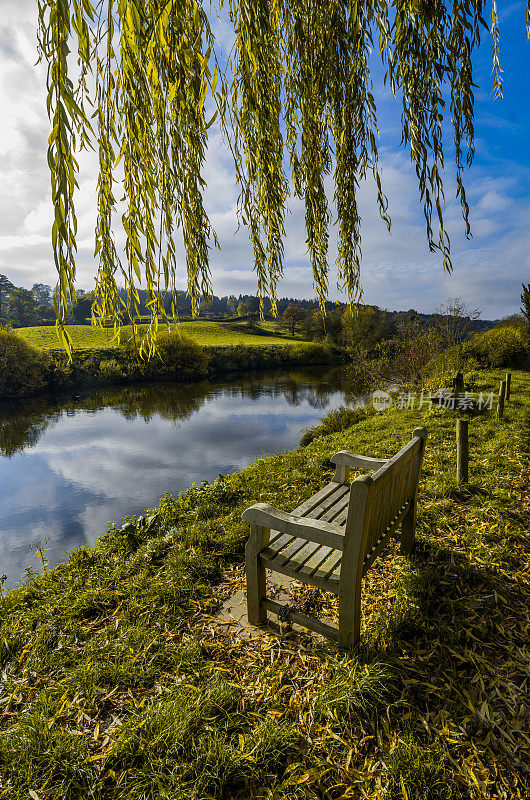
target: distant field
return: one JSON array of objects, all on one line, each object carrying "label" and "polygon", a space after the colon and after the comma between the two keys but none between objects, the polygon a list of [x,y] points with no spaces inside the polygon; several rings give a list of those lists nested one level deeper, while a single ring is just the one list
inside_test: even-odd
[{"label": "distant field", "polygon": [[[229,322],[213,322],[205,320],[203,321],[183,322],[179,324],[180,331],[204,346],[228,346],[241,344],[257,346],[278,345],[288,345],[298,343],[305,343],[301,339],[276,333],[273,322],[256,323],[261,333],[247,331],[245,323]],[[67,327],[75,348],[106,348],[115,346],[119,343],[113,337],[113,328],[96,328],[89,326],[72,325]],[[21,335],[31,344],[46,349],[61,348],[54,326],[41,326],[39,327],[19,328],[16,332]],[[124,326],[121,330],[121,343],[130,337],[130,326]]]}]

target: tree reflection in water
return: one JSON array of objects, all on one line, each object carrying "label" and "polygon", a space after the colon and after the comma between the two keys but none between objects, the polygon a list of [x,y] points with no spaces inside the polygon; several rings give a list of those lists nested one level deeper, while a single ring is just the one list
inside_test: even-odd
[{"label": "tree reflection in water", "polygon": [[265,397],[284,397],[291,406],[298,406],[305,401],[314,409],[325,410],[329,405],[329,394],[338,391],[343,393],[346,401],[357,396],[351,391],[344,368],[334,367],[330,369],[306,368],[291,372],[254,373],[222,382],[203,381],[191,384],[156,383],[117,387],[108,387],[89,391],[79,396],[68,394],[58,397],[40,397],[0,406],[0,454],[8,457],[36,445],[41,435],[58,421],[63,413],[70,416],[79,412],[94,413],[105,408],[117,409],[128,421],[140,417],[146,422],[150,421],[155,415],[172,422],[183,421],[198,411],[208,398],[221,392],[229,393],[231,397],[254,400]]},{"label": "tree reflection in water", "polygon": [[254,373],[219,382],[201,382],[189,385],[162,383],[101,389],[80,395],[35,399],[0,408],[0,562],[12,585],[28,566],[38,566],[29,547],[33,542],[48,540],[50,564],[64,560],[69,549],[97,540],[110,520],[118,521],[126,514],[138,513],[157,503],[165,491],[175,494],[191,483],[214,479],[220,473],[227,474],[264,455],[299,445],[301,429],[318,423],[324,409],[337,407],[352,394],[346,370],[316,368],[290,372]]}]

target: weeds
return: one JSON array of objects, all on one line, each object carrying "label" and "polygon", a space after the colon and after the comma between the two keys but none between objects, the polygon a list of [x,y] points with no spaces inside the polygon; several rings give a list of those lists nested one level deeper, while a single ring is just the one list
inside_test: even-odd
[{"label": "weeds", "polygon": [[317,438],[332,433],[342,431],[361,421],[366,418],[369,412],[363,407],[352,408],[341,405],[338,408],[333,410],[326,415],[318,425],[305,429],[300,440],[300,445],[304,447],[308,445]]},{"label": "weeds", "polygon": [[385,795],[392,800],[451,800],[458,797],[458,790],[452,781],[448,781],[448,777],[451,773],[451,764],[441,743],[428,744],[419,740],[411,731],[407,731],[401,736],[396,737],[388,750],[387,761],[386,788]]}]

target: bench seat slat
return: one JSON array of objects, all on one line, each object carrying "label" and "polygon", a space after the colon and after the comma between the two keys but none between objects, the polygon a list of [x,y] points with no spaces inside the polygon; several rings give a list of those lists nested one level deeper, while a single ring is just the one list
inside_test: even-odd
[{"label": "bench seat slat", "polygon": [[290,561],[297,564],[296,571],[301,571],[307,563],[317,557],[321,550],[326,549],[330,549],[323,545],[311,542],[306,542],[304,547],[291,558]]},{"label": "bench seat slat", "polygon": [[[260,560],[265,568],[284,574],[295,580],[300,580],[300,574],[296,567],[296,563],[288,562],[284,565],[272,560],[267,559],[267,550],[261,552]],[[318,570],[312,575],[304,575],[303,581],[319,588],[325,591],[329,591],[335,594],[339,593],[339,581],[333,577],[328,580],[323,572]]]},{"label": "bench seat slat", "polygon": [[336,490],[309,512],[303,515],[299,515],[298,512],[292,512],[299,516],[303,516],[307,518],[316,519],[324,519],[326,515],[330,513],[333,515],[333,511],[343,498],[349,498],[349,486],[342,484],[343,485],[338,484]]},{"label": "bench seat slat", "polygon": [[327,561],[320,567],[325,574],[326,579],[340,580],[340,564],[341,566],[342,553],[333,550]]},{"label": "bench seat slat", "polygon": [[340,512],[337,516],[332,522],[337,525],[345,528],[348,516],[348,505],[346,508],[340,511]]},{"label": "bench seat slat", "polygon": [[340,499],[335,502],[333,506],[324,513],[321,518],[323,521],[332,522],[336,522],[337,517],[348,508],[349,500],[349,491],[346,491],[344,495]]},{"label": "bench seat slat", "polygon": [[278,554],[271,548],[265,548],[261,553],[261,559],[266,567],[273,570],[283,567],[287,567],[293,575],[304,579],[315,576],[322,581],[330,580],[338,583],[340,575],[341,552],[325,545],[308,542],[302,539],[298,539],[293,543],[295,548],[289,557],[283,557],[283,552]]},{"label": "bench seat slat", "polygon": [[[262,550],[261,555],[262,560],[269,562],[272,569],[282,566],[287,566],[292,572],[305,576],[318,574],[320,565],[327,561],[336,551],[329,547],[285,534],[275,534],[271,531],[272,536],[267,546]],[[318,519],[329,522],[333,522],[337,516],[347,511],[349,500],[349,484],[339,484],[332,482],[302,505],[306,510],[304,514],[300,514],[301,505],[292,513],[302,517]],[[333,562],[333,569],[327,568],[322,574],[331,576],[340,562],[340,552]],[[333,579],[338,581],[339,576],[338,572]],[[319,502],[314,503],[320,494]]]},{"label": "bench seat slat", "polygon": [[279,563],[286,563],[290,561],[294,561],[298,562],[299,555],[306,547],[309,543],[314,548],[320,546],[316,543],[312,542],[308,543],[306,539],[294,537],[290,543],[277,552],[274,558]]},{"label": "bench seat slat", "polygon": [[298,516],[309,516],[311,511],[338,489],[341,488],[342,485],[332,481],[294,509],[292,513]]},{"label": "bench seat slat", "polygon": [[[349,490],[349,485],[344,485],[331,482],[326,487],[293,511],[292,515],[308,518],[318,519],[330,509],[334,508],[336,504],[348,496]],[[293,549],[295,537],[288,534],[281,534],[271,530],[271,537],[268,543],[267,547],[273,549],[277,555],[287,547],[289,552],[281,554],[287,556]],[[304,513],[299,512],[304,507],[309,510]]]},{"label": "bench seat slat", "polygon": [[329,557],[330,553],[336,552],[329,547],[323,545],[319,550],[314,552],[304,563],[300,565],[299,573],[302,575],[313,574],[318,570],[324,561]]},{"label": "bench seat slat", "polygon": [[294,553],[300,541],[306,541],[292,535],[284,534],[272,544],[267,545],[264,547],[262,552],[266,549],[267,551],[272,553],[274,558],[287,555],[291,551]]}]

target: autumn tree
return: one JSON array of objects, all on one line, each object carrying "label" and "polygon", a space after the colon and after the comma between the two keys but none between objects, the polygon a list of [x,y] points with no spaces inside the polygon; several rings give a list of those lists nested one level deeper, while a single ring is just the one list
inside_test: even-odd
[{"label": "autumn tree", "polygon": [[306,312],[296,304],[289,304],[283,313],[282,318],[282,324],[289,328],[292,336],[294,337],[296,332],[296,328],[299,322],[300,322],[306,317]]},{"label": "autumn tree", "polygon": [[410,317],[397,324],[396,348],[393,363],[393,370],[405,381],[422,382],[422,369],[433,356],[443,348],[442,334],[436,328],[423,326],[419,322],[417,318]]},{"label": "autumn tree", "polygon": [[73,309],[73,319],[75,323],[82,324],[86,324],[87,320],[91,318],[92,312],[93,297],[92,293],[87,293],[83,292],[81,293],[77,293],[76,303]]},{"label": "autumn tree", "polygon": [[346,346],[368,348],[372,347],[381,340],[390,336],[391,332],[391,327],[384,313],[377,306],[365,305],[359,305],[353,309],[347,309],[342,318],[342,334],[343,342]]},{"label": "autumn tree", "polygon": [[232,316],[236,315],[239,302],[235,297],[231,296],[228,298],[227,305],[228,313]]},{"label": "autumn tree", "polygon": [[440,305],[437,310],[438,317],[437,326],[445,346],[450,347],[461,344],[464,340],[468,338],[473,329],[473,323],[481,317],[481,310],[472,308],[460,297],[454,297],[447,300]]},{"label": "autumn tree", "polygon": [[[467,236],[471,232],[463,175],[474,156],[474,57],[490,17],[493,46],[493,85],[496,96],[502,93],[496,1],[430,2],[351,0],[230,0],[229,15],[236,39],[229,59],[221,52],[210,27],[218,6],[195,0],[38,0],[39,49],[48,66],[47,106],[51,124],[48,153],[54,209],[52,240],[58,275],[57,312],[60,328],[66,320],[69,296],[75,301],[76,210],[79,151],[94,146],[98,156],[95,315],[121,321],[138,317],[140,283],[146,284],[151,322],[143,347],[151,353],[160,317],[166,319],[165,292],[174,292],[177,264],[176,229],[180,229],[184,245],[189,294],[196,314],[201,297],[212,293],[209,252],[219,244],[203,203],[208,132],[216,121],[229,144],[239,189],[239,219],[248,229],[261,305],[268,296],[275,311],[277,281],[282,277],[286,214],[290,191],[305,204],[306,239],[316,292],[322,310],[328,293],[330,224],[336,223],[338,284],[353,303],[360,296],[361,223],[358,207],[358,187],[367,176],[374,176],[379,214],[390,229],[388,205],[381,179],[378,149],[378,122],[372,82],[372,69],[382,70],[387,89],[399,98],[402,108],[402,137],[417,175],[429,249],[439,253],[444,270],[452,270],[450,243],[444,220],[444,175],[448,169],[441,132],[451,124],[456,184]],[[334,221],[324,186],[331,181],[337,215]],[[118,251],[114,234],[124,231],[125,256]],[[122,279],[127,290],[124,299],[118,289]],[[530,26],[530,0],[524,0]]]},{"label": "autumn tree", "polygon": [[39,283],[35,283],[32,287],[31,291],[35,301],[37,305],[48,306],[52,304],[52,291],[49,285]]}]

